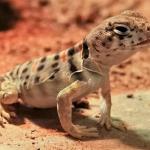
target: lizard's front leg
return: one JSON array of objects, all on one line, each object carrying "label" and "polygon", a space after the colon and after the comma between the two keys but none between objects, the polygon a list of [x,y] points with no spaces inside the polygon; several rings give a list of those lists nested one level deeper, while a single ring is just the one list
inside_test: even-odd
[{"label": "lizard's front leg", "polygon": [[[110,89],[110,85],[109,78],[107,78],[104,83],[101,89],[102,101],[101,99],[100,112],[101,116],[100,121],[100,126],[106,126],[107,129],[110,129],[111,127],[111,116],[110,118],[111,110],[111,98]],[[99,90],[99,94],[100,96],[100,92]]]},{"label": "lizard's front leg", "polygon": [[76,138],[89,137],[97,137],[99,136],[98,132],[96,128],[88,128],[83,126],[75,125],[72,123],[72,100],[81,96],[84,91],[86,94],[86,90],[88,90],[88,83],[83,81],[76,81],[61,91],[59,93],[57,97],[57,109],[61,125],[62,125],[63,129],[71,135]]},{"label": "lizard's front leg", "polygon": [[[100,108],[100,125],[101,127],[105,126],[107,130],[108,128],[108,131],[111,127],[111,126],[122,131],[125,131],[126,129],[126,127],[124,123],[120,121],[115,119],[111,119],[111,100],[110,85],[109,76],[105,81],[102,87],[101,92],[102,98]],[[100,92],[99,93],[100,95]]]}]

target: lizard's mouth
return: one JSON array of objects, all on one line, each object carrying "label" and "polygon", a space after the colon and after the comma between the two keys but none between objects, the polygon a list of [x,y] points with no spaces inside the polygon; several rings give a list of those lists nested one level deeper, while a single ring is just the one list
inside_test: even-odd
[{"label": "lizard's mouth", "polygon": [[142,47],[140,46],[144,47],[142,46],[146,46],[150,45],[150,39],[148,39],[146,40],[136,44],[135,46]]}]

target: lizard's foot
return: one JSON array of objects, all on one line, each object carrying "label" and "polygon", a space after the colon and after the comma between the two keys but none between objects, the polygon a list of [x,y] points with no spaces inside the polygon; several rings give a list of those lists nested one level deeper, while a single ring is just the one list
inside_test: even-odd
[{"label": "lizard's foot", "polygon": [[109,115],[107,114],[101,114],[99,124],[100,124],[100,128],[101,127],[105,126],[106,128],[106,129],[110,130],[112,125],[111,123],[111,119]]},{"label": "lizard's foot", "polygon": [[77,101],[73,102],[74,107],[78,109],[79,108],[81,108],[90,109],[90,105],[88,101],[86,100],[79,100],[81,101]]},{"label": "lizard's foot", "polygon": [[[16,116],[15,112],[11,111],[9,111],[8,108],[3,107],[5,106],[0,105],[0,125],[4,126],[3,125],[3,124],[8,123],[10,121],[12,117],[16,117]],[[7,109],[7,110],[6,110],[6,109]]]},{"label": "lizard's foot", "polygon": [[88,138],[92,138],[93,137],[94,138],[99,137],[99,130],[98,132],[97,128],[93,127],[94,128],[89,128],[85,126],[76,125],[72,125],[72,127],[70,129],[69,134],[76,138],[81,139]]},{"label": "lizard's foot", "polygon": [[127,125],[122,121],[118,119],[112,118],[112,123],[111,123],[113,128],[117,129],[124,132],[127,131]]},{"label": "lizard's foot", "polygon": [[120,120],[112,118],[108,115],[107,114],[103,115],[105,114],[101,115],[99,125],[100,123],[100,127],[106,126],[104,127],[108,130],[112,129],[110,128],[112,127],[119,130],[124,132],[125,130],[126,132],[127,128],[125,124]]}]

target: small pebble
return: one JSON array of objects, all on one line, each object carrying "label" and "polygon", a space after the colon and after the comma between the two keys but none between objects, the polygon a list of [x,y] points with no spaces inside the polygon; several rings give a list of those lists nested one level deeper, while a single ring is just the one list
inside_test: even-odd
[{"label": "small pebble", "polygon": [[129,94],[128,93],[127,98],[134,98],[134,95],[133,94]]}]

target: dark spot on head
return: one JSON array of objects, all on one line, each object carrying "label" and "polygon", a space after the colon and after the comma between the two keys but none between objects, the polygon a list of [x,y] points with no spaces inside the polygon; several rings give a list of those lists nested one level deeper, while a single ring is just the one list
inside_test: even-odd
[{"label": "dark spot on head", "polygon": [[109,31],[109,28],[107,27],[105,27],[105,31]]},{"label": "dark spot on head", "polygon": [[22,72],[22,73],[26,73],[28,69],[29,68],[24,68]]},{"label": "dark spot on head", "polygon": [[131,31],[134,31],[134,28],[132,28]]},{"label": "dark spot on head", "polygon": [[107,39],[109,40],[107,41],[112,41],[112,37],[110,36],[109,35]]},{"label": "dark spot on head", "polygon": [[44,64],[42,64],[38,66],[37,71],[41,71],[44,67]]},{"label": "dark spot on head", "polygon": [[110,55],[111,54],[106,54],[106,57],[109,57]]},{"label": "dark spot on head", "polygon": [[55,63],[51,65],[53,69],[54,68],[58,66],[58,62]]},{"label": "dark spot on head", "polygon": [[68,60],[69,66],[69,68],[71,72],[73,72],[77,71],[77,68],[73,63],[72,59],[70,59]]},{"label": "dark spot on head", "polygon": [[106,44],[107,43],[103,42],[101,43],[104,48],[106,45]]},{"label": "dark spot on head", "polygon": [[135,25],[134,28],[135,29],[139,28]]},{"label": "dark spot on head", "polygon": [[42,57],[40,61],[42,63],[44,63],[46,61],[46,57]]},{"label": "dark spot on head", "polygon": [[139,32],[143,32],[143,30],[141,29],[139,29]]},{"label": "dark spot on head", "polygon": [[134,44],[134,41],[132,39],[131,43]]},{"label": "dark spot on head", "polygon": [[109,26],[110,27],[105,27],[105,31],[107,32],[108,31],[112,31],[113,29],[113,28]]},{"label": "dark spot on head", "polygon": [[119,43],[119,46],[123,46],[124,44],[123,43]]},{"label": "dark spot on head", "polygon": [[94,38],[97,40],[100,38],[97,36]]},{"label": "dark spot on head", "polygon": [[110,22],[109,21],[108,26],[112,26],[112,23]]},{"label": "dark spot on head", "polygon": [[119,39],[122,40],[124,39],[124,36],[119,36]]},{"label": "dark spot on head", "polygon": [[138,40],[141,41],[144,39],[141,37],[139,37]]},{"label": "dark spot on head", "polygon": [[69,57],[70,56],[72,56],[76,53],[75,52],[74,48],[69,48],[67,53]]},{"label": "dark spot on head", "polygon": [[38,83],[40,79],[40,77],[38,76],[36,76],[34,81],[36,82],[34,83]]},{"label": "dark spot on head", "polygon": [[142,23],[142,26],[145,26],[145,23]]},{"label": "dark spot on head", "polygon": [[132,38],[132,35],[129,35],[126,37],[131,38]]},{"label": "dark spot on head", "polygon": [[58,54],[54,56],[54,60],[58,60],[59,59],[59,55]]},{"label": "dark spot on head", "polygon": [[94,48],[97,52],[100,52],[97,48],[95,43],[92,43],[92,44]]},{"label": "dark spot on head", "polygon": [[89,50],[86,40],[84,40],[83,45],[82,58],[87,59],[89,56]]}]

